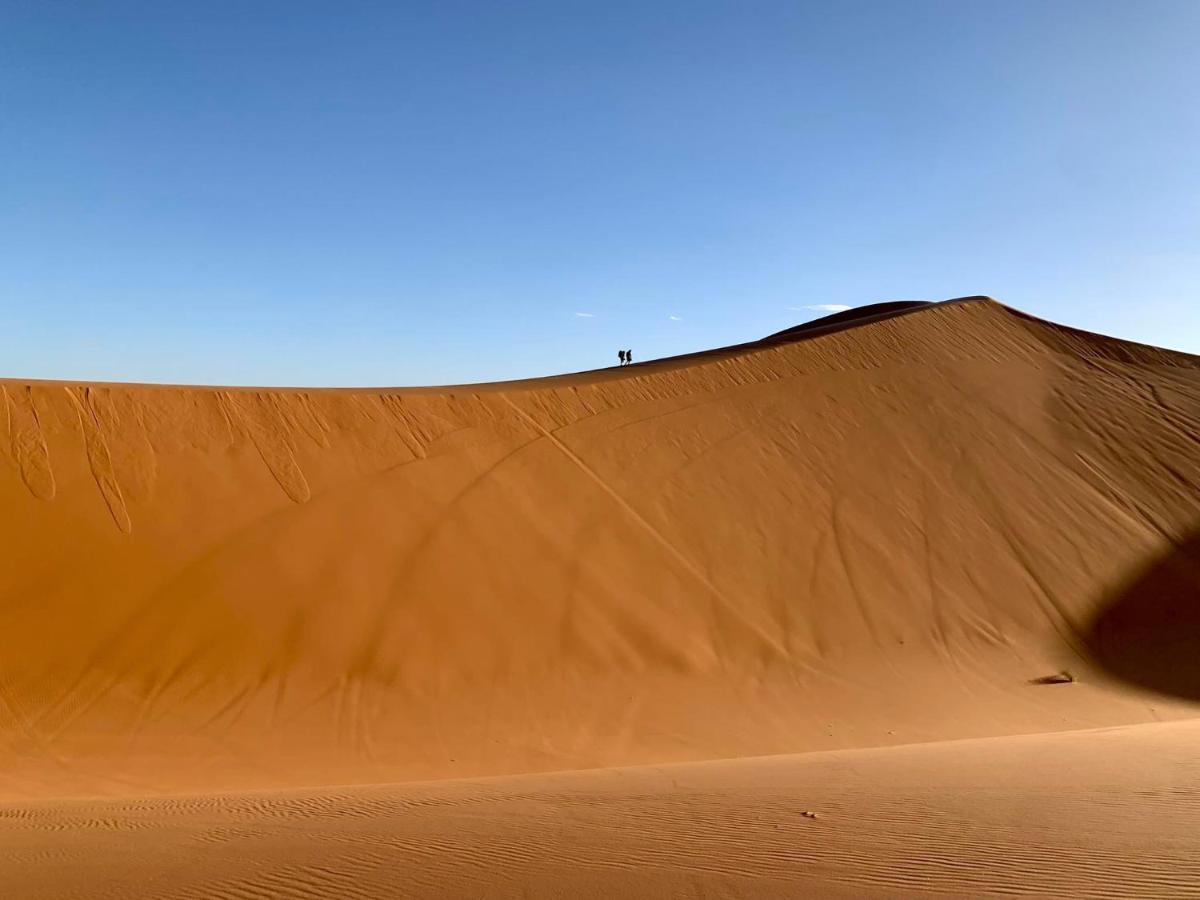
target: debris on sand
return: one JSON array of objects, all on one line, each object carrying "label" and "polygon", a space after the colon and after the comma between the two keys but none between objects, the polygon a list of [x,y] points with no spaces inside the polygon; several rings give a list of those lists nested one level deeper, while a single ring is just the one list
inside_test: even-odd
[{"label": "debris on sand", "polygon": [[1058,673],[1033,679],[1031,683],[1040,685],[1059,684],[1067,684],[1076,683],[1077,680],[1073,674],[1067,670],[1063,670]]}]

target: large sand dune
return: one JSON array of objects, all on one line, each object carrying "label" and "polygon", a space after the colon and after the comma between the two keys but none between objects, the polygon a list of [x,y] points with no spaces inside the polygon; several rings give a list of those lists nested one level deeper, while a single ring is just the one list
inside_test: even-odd
[{"label": "large sand dune", "polygon": [[[531,381],[434,389],[286,390],[0,382],[0,796],[14,803],[65,803],[64,797],[227,792],[442,779],[705,760],[1054,732],[1194,717],[1199,711],[1200,358],[1073,331],[974,297],[952,303],[879,306],[790,330],[757,343],[632,367]],[[1076,684],[1035,683],[1068,669]]]}]

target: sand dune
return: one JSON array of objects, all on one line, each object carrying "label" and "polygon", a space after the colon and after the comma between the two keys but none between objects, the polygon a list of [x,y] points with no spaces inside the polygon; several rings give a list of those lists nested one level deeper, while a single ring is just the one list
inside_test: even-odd
[{"label": "sand dune", "polygon": [[[276,790],[687,762],[1085,729],[1196,717],[1200,507],[1200,359],[1076,331],[1023,315],[982,297],[942,304],[887,305],[835,316],[752,344],[630,367],[525,382],[406,390],[278,390],[2,382],[0,450],[0,797],[69,817],[61,798]],[[128,815],[169,818],[177,807],[145,801]],[[798,786],[813,763],[772,763]],[[769,778],[749,761],[733,778]],[[1066,669],[1074,684],[1033,683]],[[108,816],[93,800],[75,816]]]}]

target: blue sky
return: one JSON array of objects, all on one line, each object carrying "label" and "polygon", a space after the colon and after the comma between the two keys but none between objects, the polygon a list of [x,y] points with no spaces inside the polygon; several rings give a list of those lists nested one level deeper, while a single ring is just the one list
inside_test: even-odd
[{"label": "blue sky", "polygon": [[0,376],[277,385],[431,384],[517,377],[609,365],[623,346],[642,359],[753,339],[822,313],[809,307],[986,293],[1038,315],[1110,334],[1200,352],[1200,2],[1026,0],[930,2],[453,2],[0,2]]}]

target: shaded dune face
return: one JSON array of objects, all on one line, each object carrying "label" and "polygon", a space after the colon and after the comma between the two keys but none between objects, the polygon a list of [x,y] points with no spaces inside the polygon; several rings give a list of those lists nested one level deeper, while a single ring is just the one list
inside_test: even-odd
[{"label": "shaded dune face", "polygon": [[[1185,600],[1191,564],[1146,569],[1182,551],[1200,522],[1200,360],[1079,333],[975,299],[950,304],[889,307],[748,346],[598,373],[505,384],[414,390],[254,390],[2,382],[0,421],[0,795],[44,796],[375,782],[742,756],[1096,726],[1195,714],[1197,665],[1181,658],[1196,625]],[[1145,647],[1154,634],[1180,657],[1164,676]],[[1078,677],[1068,686],[1030,684],[1066,668]]]},{"label": "shaded dune face", "polygon": [[1088,646],[1098,662],[1113,673],[1135,684],[1194,701],[1200,701],[1200,534],[1194,534],[1153,562],[1117,591],[1092,623],[1088,635]]}]

